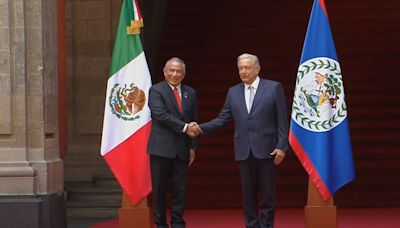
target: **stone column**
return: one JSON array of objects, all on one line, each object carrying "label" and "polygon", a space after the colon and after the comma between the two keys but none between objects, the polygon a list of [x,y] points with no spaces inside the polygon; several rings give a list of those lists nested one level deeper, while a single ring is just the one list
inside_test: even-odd
[{"label": "stone column", "polygon": [[0,227],[26,227],[39,228],[66,227],[65,216],[63,182],[63,163],[59,156],[58,133],[57,97],[57,62],[56,11],[57,1],[51,0],[0,0],[0,162]]}]

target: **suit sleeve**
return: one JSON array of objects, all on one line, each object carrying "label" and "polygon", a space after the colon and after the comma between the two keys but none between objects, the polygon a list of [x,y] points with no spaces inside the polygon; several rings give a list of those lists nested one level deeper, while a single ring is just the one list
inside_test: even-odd
[{"label": "suit sleeve", "polygon": [[[194,113],[193,121],[198,122],[198,112],[197,97],[195,92],[194,91],[193,105],[192,109]],[[198,137],[194,137],[196,138],[191,138],[191,149],[197,149],[198,147]]]},{"label": "suit sleeve", "polygon": [[165,102],[161,93],[161,92],[156,89],[152,87],[149,92],[149,107],[151,111],[152,120],[153,119],[159,121],[160,123],[173,131],[177,133],[182,134],[182,129],[184,128],[185,122],[179,119],[170,113],[168,111],[165,105]]},{"label": "suit sleeve", "polygon": [[286,101],[284,91],[282,85],[279,83],[277,87],[277,101],[275,105],[277,126],[278,140],[276,148],[285,151],[289,150],[288,149],[288,118],[286,105]]},{"label": "suit sleeve", "polygon": [[218,116],[212,120],[208,122],[200,124],[200,128],[202,129],[204,134],[208,134],[213,132],[219,128],[223,126],[232,120],[232,117],[230,105],[230,91],[232,90],[229,90],[224,104]]}]

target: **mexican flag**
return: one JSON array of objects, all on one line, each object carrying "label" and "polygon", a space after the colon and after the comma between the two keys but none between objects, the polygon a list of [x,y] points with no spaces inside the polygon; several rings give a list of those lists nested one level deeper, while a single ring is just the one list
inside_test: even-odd
[{"label": "mexican flag", "polygon": [[121,14],[115,41],[107,86],[102,139],[101,146],[101,154],[107,163],[125,192],[134,205],[138,203],[151,192],[151,183],[149,159],[147,152],[147,145],[151,127],[151,119],[150,110],[147,104],[148,92],[151,86],[151,78],[141,43],[140,38],[140,28],[144,25],[135,0],[124,0],[122,4]]}]

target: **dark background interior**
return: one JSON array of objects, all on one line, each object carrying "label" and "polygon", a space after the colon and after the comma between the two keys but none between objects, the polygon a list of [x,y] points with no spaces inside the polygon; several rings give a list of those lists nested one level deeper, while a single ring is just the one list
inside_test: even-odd
[{"label": "dark background interior", "polygon": [[[228,87],[240,82],[236,65],[236,57],[244,52],[256,54],[260,59],[262,69],[260,75],[265,78],[280,81],[284,86],[289,111],[291,108],[295,79],[313,1],[293,0],[245,1],[241,0],[221,1],[210,0],[196,1],[163,0],[149,11],[150,3],[144,3],[144,17],[146,22],[146,15],[158,18],[145,24],[145,36],[144,45],[151,69],[154,83],[163,79],[161,68],[166,60],[174,55],[183,58],[188,66],[185,82],[196,89],[198,93],[200,122],[209,120],[218,114],[223,104]],[[336,193],[335,198],[336,205],[344,207],[392,207],[400,205],[400,119],[400,43],[400,2],[396,0],[385,0],[381,1],[369,0],[338,1],[326,0],[326,5],[340,63],[342,68],[356,171],[356,179]],[[233,128],[231,124],[215,134],[201,138],[196,160],[191,169],[188,197],[188,207],[197,208],[241,207],[241,194],[238,171],[233,155]],[[279,169],[278,184],[278,207],[302,207],[306,204],[308,177],[292,151]]]}]

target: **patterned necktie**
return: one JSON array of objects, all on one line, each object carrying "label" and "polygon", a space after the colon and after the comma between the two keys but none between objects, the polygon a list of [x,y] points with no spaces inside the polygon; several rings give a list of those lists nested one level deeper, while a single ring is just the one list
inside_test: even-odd
[{"label": "patterned necktie", "polygon": [[183,112],[182,107],[182,103],[181,98],[179,94],[179,92],[177,88],[178,87],[174,87],[174,93],[179,109],[179,111],[182,113]]},{"label": "patterned necktie", "polygon": [[248,100],[249,107],[248,111],[250,114],[250,110],[251,110],[254,98],[254,89],[256,89],[252,86],[249,86],[248,89],[250,90],[249,97],[249,102]]}]

